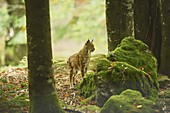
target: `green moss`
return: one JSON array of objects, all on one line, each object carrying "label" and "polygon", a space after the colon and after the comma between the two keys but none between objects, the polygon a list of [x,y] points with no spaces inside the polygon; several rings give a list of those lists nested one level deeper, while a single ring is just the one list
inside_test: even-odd
[{"label": "green moss", "polygon": [[85,105],[86,104],[87,106],[88,102],[89,102],[94,99],[95,95],[91,95],[90,97],[86,98],[80,102],[80,105]]},{"label": "green moss", "polygon": [[157,97],[157,90],[155,86],[154,88],[154,83],[151,77],[145,72],[125,62],[120,62],[116,61],[111,64],[110,70],[105,71],[101,71],[102,73],[100,74],[104,80],[114,88],[114,93],[119,94],[124,90],[127,89],[133,89],[137,90],[141,92],[143,96],[145,96],[151,99],[156,99]]},{"label": "green moss", "polygon": [[91,56],[88,68],[90,70],[96,71],[97,68],[97,64],[100,59],[105,58],[106,58],[106,55],[102,54],[96,54]]},{"label": "green moss", "polygon": [[155,103],[153,101],[149,100],[143,98],[140,92],[128,89],[124,91],[119,95],[115,95],[109,98],[102,108],[100,112],[101,113],[153,113],[155,111],[154,106],[155,108]]},{"label": "green moss", "polygon": [[[134,39],[133,37],[127,37],[122,40],[122,41],[114,51],[110,52],[107,56],[107,58],[111,61],[120,61],[125,62],[135,67],[144,71],[150,75],[151,75],[152,78],[156,79],[157,77],[157,63],[156,59],[153,55],[149,50],[147,45],[142,42],[142,41]],[[155,85],[158,85],[158,83],[155,83]]]},{"label": "green moss", "polygon": [[104,58],[100,59],[97,63],[97,72],[100,72],[102,70],[107,70],[111,63],[108,59]]},{"label": "green moss", "polygon": [[21,45],[17,45],[9,46],[7,47],[5,52],[6,56],[6,64],[9,65],[18,65],[21,60],[22,60],[23,56],[26,56],[27,46],[24,44],[19,44]]},{"label": "green moss", "polygon": [[92,72],[87,74],[86,74],[83,79],[83,81],[80,85],[81,95],[85,96],[86,97],[90,97],[88,96],[94,95],[94,94],[96,87],[96,81],[95,83],[96,79],[94,72]]},{"label": "green moss", "polygon": [[158,81],[161,89],[162,88],[166,88],[170,82],[170,78],[166,75],[159,74],[158,77]]},{"label": "green moss", "polygon": [[[115,82],[118,81],[122,83],[125,82],[125,83],[129,83],[131,84],[126,84],[127,86],[131,86],[132,89],[136,89],[138,86],[140,89],[139,91],[146,96],[150,98],[152,98],[151,95],[154,97],[156,97],[157,91],[159,89],[159,85],[157,79],[157,63],[156,59],[153,55],[149,50],[147,45],[142,42],[142,41],[134,39],[133,37],[127,37],[122,40],[122,41],[117,47],[114,51],[110,52],[107,56],[107,59],[115,63],[112,73],[114,79],[111,79]],[[142,91],[140,87],[144,87],[142,89]],[[129,77],[132,79],[127,79]],[[124,62],[125,63],[120,63],[120,62]],[[132,83],[134,84],[132,87]]]},{"label": "green moss", "polygon": [[3,112],[19,113],[23,112],[22,111],[21,108],[26,107],[28,107],[29,106],[28,95],[24,94],[21,94],[19,95],[14,98],[10,100],[5,98],[6,97],[1,97],[0,100],[0,111]]},{"label": "green moss", "polygon": [[96,113],[97,112],[98,113],[100,109],[100,108],[95,105],[89,105],[85,106],[77,109],[83,112],[87,112],[87,111],[91,113]]},{"label": "green moss", "polygon": [[[40,96],[42,95],[36,96],[32,96],[32,101],[30,101],[30,106],[31,104],[30,109],[30,113],[64,113],[64,110],[60,107],[58,99],[56,94],[55,93],[50,95],[46,95]],[[47,104],[48,102],[48,106]]]},{"label": "green moss", "polygon": [[82,94],[87,97],[94,93],[96,90],[96,96],[97,104],[101,106],[103,106],[104,103],[111,95],[116,94],[116,95],[127,89],[131,89],[139,91],[142,95],[143,96],[155,101],[158,97],[158,91],[159,87],[157,79],[157,70],[156,65],[157,67],[156,59],[148,49],[148,46],[141,41],[135,39],[131,37],[127,37],[122,40],[122,41],[115,50],[109,53],[106,58],[102,58],[97,61],[96,71],[97,72],[84,78],[81,89]]},{"label": "green moss", "polygon": [[169,99],[170,97],[170,90],[169,89],[165,89],[165,90],[159,93],[159,97],[161,98],[165,98]]}]

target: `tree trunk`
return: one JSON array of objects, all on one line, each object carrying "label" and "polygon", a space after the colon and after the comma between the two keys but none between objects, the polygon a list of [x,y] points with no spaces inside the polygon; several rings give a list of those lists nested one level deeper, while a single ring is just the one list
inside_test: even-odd
[{"label": "tree trunk", "polygon": [[163,27],[162,34],[162,41],[161,56],[161,60],[160,73],[168,75],[170,78],[170,63],[169,65],[170,57],[170,6],[169,8],[170,4],[170,1],[168,0],[161,0],[162,2],[162,29]]},{"label": "tree trunk", "polygon": [[162,38],[161,33],[161,26],[160,11],[160,7],[159,0],[135,0],[134,3],[134,18],[135,38],[141,40],[148,45],[150,49],[153,53],[157,59],[158,61],[158,65],[160,65],[160,60],[161,42]]},{"label": "tree trunk", "polygon": [[135,38],[138,39],[139,39],[145,42],[146,44],[146,40],[148,36],[149,38],[148,30],[149,32],[150,22],[151,22],[149,16],[150,18],[149,5],[149,1],[147,0],[134,0],[134,18]]},{"label": "tree trunk", "polygon": [[114,50],[124,37],[131,36],[133,35],[133,0],[125,0],[127,1],[121,0],[106,0],[106,23],[107,27],[108,43],[108,50],[110,51]]},{"label": "tree trunk", "polygon": [[63,111],[59,105],[59,102],[56,93],[54,80],[52,64],[52,58],[51,37],[50,25],[49,6],[49,0],[25,0],[26,6],[26,10],[27,28],[27,32],[28,52],[28,73],[29,79],[28,77],[29,83],[29,88],[30,108],[30,113],[63,113]]}]

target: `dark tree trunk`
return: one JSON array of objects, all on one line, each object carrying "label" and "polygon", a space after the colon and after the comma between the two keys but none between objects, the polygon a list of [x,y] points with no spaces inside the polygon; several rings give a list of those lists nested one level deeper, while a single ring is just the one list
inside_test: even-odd
[{"label": "dark tree trunk", "polygon": [[162,41],[161,56],[161,60],[160,73],[168,75],[170,78],[170,63],[169,65],[170,59],[170,6],[169,8],[170,4],[170,0],[161,0],[162,2],[162,29],[163,27],[162,34]]},{"label": "dark tree trunk", "polygon": [[106,23],[107,27],[108,43],[108,50],[110,51],[114,50],[124,37],[131,36],[133,35],[133,0],[125,0],[127,1],[121,0],[106,0]]},{"label": "dark tree trunk", "polygon": [[30,108],[30,113],[63,113],[63,111],[59,105],[59,103],[58,99],[56,95],[54,79],[53,75],[52,60],[51,36],[50,26],[49,5],[49,0],[25,0],[26,6],[26,11],[27,27],[28,57],[28,64],[29,88]]},{"label": "dark tree trunk", "polygon": [[149,34],[148,33],[150,25],[150,20],[149,16],[150,18],[149,7],[149,1],[147,0],[134,0],[134,24],[135,38],[139,39],[145,42],[146,43],[147,41],[146,40]]},{"label": "dark tree trunk", "polygon": [[161,27],[160,10],[160,5],[159,0],[135,0],[134,3],[134,18],[135,38],[141,40],[148,45],[150,49],[153,53],[157,59],[158,61],[158,65],[160,65],[160,58],[161,44],[162,38],[161,31]]}]

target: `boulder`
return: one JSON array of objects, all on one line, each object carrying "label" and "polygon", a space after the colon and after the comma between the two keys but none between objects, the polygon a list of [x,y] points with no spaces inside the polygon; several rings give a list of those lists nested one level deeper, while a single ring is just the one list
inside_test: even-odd
[{"label": "boulder", "polygon": [[95,94],[96,86],[96,78],[97,78],[95,74],[93,73],[95,72],[91,72],[87,74],[86,74],[83,79],[83,81],[80,85],[80,86],[81,93],[79,93],[85,97],[89,97]]},{"label": "boulder", "polygon": [[98,106],[103,106],[106,101],[113,95],[117,95],[121,94],[121,92],[127,89],[131,89],[139,91],[142,95],[142,96],[155,101],[157,99],[159,86],[157,78],[157,63],[156,59],[150,51],[149,52],[148,46],[141,41],[137,40],[132,37],[128,37],[123,39],[121,43],[119,44],[115,50],[109,53],[104,57],[98,60],[96,66],[96,70],[97,71],[92,74],[87,74],[84,79],[82,85],[81,83],[81,88],[82,94],[86,96],[87,97],[95,94]]},{"label": "boulder", "polygon": [[[107,59],[113,62],[118,61],[125,62],[145,72],[150,75],[151,78],[156,79],[157,79],[157,60],[156,59],[149,49],[147,45],[141,41],[136,39],[132,37],[127,37],[125,38],[124,38],[114,51],[110,52],[107,56]],[[158,84],[157,80],[156,80],[154,84],[158,89]]]},{"label": "boulder", "polygon": [[109,98],[101,109],[100,112],[101,113],[152,113],[161,112],[155,108],[159,108],[156,104],[155,106],[155,102],[147,99],[143,98],[140,92],[129,89],[128,89],[124,91],[119,95],[114,95]]},{"label": "boulder", "polygon": [[[98,72],[97,73],[96,75],[98,79],[97,80],[96,90],[97,92],[96,96],[97,102],[99,106],[102,106],[105,102],[110,96],[119,94],[123,91],[127,89],[131,89],[136,90],[141,92],[143,96],[152,100],[156,100],[157,98],[158,89],[157,88],[154,84],[154,81],[151,76],[147,73],[125,62],[122,62],[116,61],[111,63],[107,70],[102,70]],[[104,62],[106,61],[102,60],[98,62],[100,62],[104,61]]]}]

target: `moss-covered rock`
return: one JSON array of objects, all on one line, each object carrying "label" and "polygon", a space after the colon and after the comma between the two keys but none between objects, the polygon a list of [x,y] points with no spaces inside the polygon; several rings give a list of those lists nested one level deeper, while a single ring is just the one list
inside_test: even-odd
[{"label": "moss-covered rock", "polygon": [[109,53],[106,58],[101,58],[101,59],[97,61],[96,70],[96,72],[91,75],[87,74],[87,75],[84,79],[82,84],[81,85],[81,90],[83,95],[88,97],[89,96],[95,92],[98,106],[103,106],[103,105],[111,95],[118,95],[123,91],[127,89],[132,89],[141,92],[142,96],[146,97],[152,100],[156,100],[158,96],[158,91],[159,87],[157,79],[157,65],[155,57],[152,54],[148,49],[148,46],[142,42],[131,37],[127,37],[122,40],[122,41],[115,50]]},{"label": "moss-covered rock", "polygon": [[157,98],[158,89],[154,86],[154,82],[150,75],[143,71],[134,67],[134,66],[127,64],[129,63],[116,61],[110,64],[111,66],[105,71],[101,71],[97,73],[99,80],[98,78],[97,85],[97,102],[99,106],[102,106],[107,99],[112,95],[115,94],[119,94],[123,91],[127,89],[132,89],[140,91],[142,94],[144,96],[152,100],[158,99]]},{"label": "moss-covered rock", "polygon": [[157,79],[157,61],[155,57],[153,55],[149,50],[147,45],[141,41],[136,39],[132,37],[127,37],[122,40],[122,41],[114,51],[110,52],[107,56],[107,58],[111,61],[118,61],[125,62],[145,72],[150,75],[151,78],[153,78],[155,86],[158,88],[158,83],[156,79]]},{"label": "moss-covered rock", "polygon": [[103,71],[106,70],[104,71],[108,70],[109,66],[110,68],[111,61],[107,60],[109,59],[104,58],[100,59],[97,63],[97,72]]},{"label": "moss-covered rock", "polygon": [[121,87],[122,90],[130,88],[130,89],[134,89],[140,91],[144,96],[149,97],[157,97],[157,90],[155,86],[154,88],[154,83],[151,77],[145,72],[141,70],[134,67],[134,66],[127,64],[129,63],[123,62],[117,62],[119,61],[112,63],[112,67],[110,68],[111,76],[106,76],[105,79],[115,87],[115,92],[118,94],[122,92],[123,91],[119,90]]},{"label": "moss-covered rock", "polygon": [[88,65],[88,70],[97,71],[97,62],[101,59],[106,58],[106,55],[102,54],[95,54],[97,55],[92,55],[90,59],[89,66]]},{"label": "moss-covered rock", "polygon": [[81,95],[85,96],[86,97],[90,97],[88,96],[94,95],[94,93],[96,89],[96,81],[95,83],[96,80],[95,73],[93,72],[86,74],[83,79],[83,81],[80,85]]},{"label": "moss-covered rock", "polygon": [[101,110],[100,109],[98,106],[94,105],[86,105],[88,106],[84,106],[80,108],[78,108],[78,110],[84,113],[96,113],[97,111],[97,113]]},{"label": "moss-covered rock", "polygon": [[170,78],[166,75],[159,74],[158,77],[159,86],[160,88],[164,88],[168,87],[168,86],[170,83]]},{"label": "moss-covered rock", "polygon": [[149,100],[143,98],[140,92],[128,89],[124,91],[119,95],[114,95],[109,98],[102,108],[100,112],[101,113],[154,113],[156,112],[155,109],[157,107],[153,101]]},{"label": "moss-covered rock", "polygon": [[[89,64],[88,71],[88,73],[84,76],[83,81],[80,85],[81,95],[86,96],[84,97],[89,97],[93,95],[94,95],[94,93],[96,89],[96,81],[97,77],[95,71],[100,70],[105,70],[103,69],[107,70],[107,66],[108,68],[111,62],[110,61],[106,59],[106,55],[102,54],[97,54],[93,56],[92,56]],[[98,60],[100,63],[97,64]],[[89,71],[90,69],[91,71],[90,73]],[[101,66],[100,64],[101,63]]]}]

